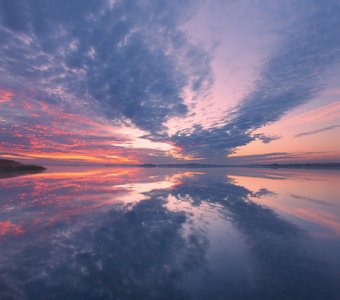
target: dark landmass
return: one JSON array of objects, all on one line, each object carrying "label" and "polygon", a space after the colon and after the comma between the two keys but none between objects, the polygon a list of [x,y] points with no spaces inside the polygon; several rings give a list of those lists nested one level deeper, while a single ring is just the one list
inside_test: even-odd
[{"label": "dark landmass", "polygon": [[4,178],[13,177],[29,173],[33,173],[40,172],[44,171],[46,168],[42,166],[34,165],[29,165],[21,163],[16,161],[4,159],[0,159],[0,178]]},{"label": "dark landmass", "polygon": [[187,164],[162,164],[156,165],[157,167],[164,168],[221,168],[230,167],[227,165],[209,164],[190,163],[189,163],[185,163]]},{"label": "dark landmass", "polygon": [[269,168],[276,169],[283,168],[306,169],[340,169],[340,163],[294,163],[280,164],[276,163],[272,164],[253,164],[243,165],[211,164],[187,163],[185,164],[147,164],[133,165],[137,167],[151,168],[155,167],[164,168],[233,168],[237,167],[237,168],[241,167],[262,168]]},{"label": "dark landmass", "polygon": [[149,168],[153,168],[158,166],[154,164],[146,163],[148,164],[137,165],[140,167]]},{"label": "dark landmass", "polygon": [[300,169],[340,169],[340,163],[293,163],[281,164],[275,163],[273,164],[262,164],[248,165],[248,167],[263,168],[268,168],[277,169],[281,168]]},{"label": "dark landmass", "polygon": [[[189,169],[202,168],[266,168],[277,169],[281,168],[302,169],[340,169],[340,163],[336,162],[337,163],[287,163],[281,164],[277,163],[267,164],[232,164],[215,164],[193,163],[160,164],[144,163],[146,164],[106,164],[103,166],[114,168],[185,168]],[[4,168],[7,170],[14,171],[42,171],[46,169],[41,166],[31,165],[27,165],[16,162],[15,161],[0,159],[0,172],[3,172]],[[51,163],[47,165],[74,167],[98,166],[102,166],[104,165],[82,164],[51,164]],[[6,162],[6,166],[4,167],[2,162]],[[10,165],[7,163],[10,162]]]},{"label": "dark landmass", "polygon": [[229,167],[226,165],[206,164],[190,163],[189,163],[185,163],[187,164],[147,164],[135,165],[139,167],[150,168],[156,167],[161,168],[218,168]]}]

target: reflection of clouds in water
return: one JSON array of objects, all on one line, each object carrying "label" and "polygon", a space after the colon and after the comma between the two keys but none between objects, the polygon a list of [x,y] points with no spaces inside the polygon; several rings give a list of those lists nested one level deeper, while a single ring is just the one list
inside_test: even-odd
[{"label": "reflection of clouds in water", "polygon": [[[177,186],[171,193],[178,198],[188,195],[192,198],[195,205],[199,205],[203,201],[219,204],[227,209],[227,215],[245,238],[253,264],[256,285],[249,295],[260,299],[336,299],[339,291],[336,278],[326,266],[314,260],[307,248],[306,238],[300,230],[276,215],[274,211],[249,200],[248,197],[255,194],[241,186],[235,185],[223,178],[214,178],[209,175],[204,175],[199,178],[187,178],[181,186]],[[261,190],[257,194],[269,194]],[[231,291],[227,291],[227,296]]]},{"label": "reflection of clouds in water", "polygon": [[[237,299],[249,298],[262,299],[335,299],[335,288],[331,277],[327,271],[309,255],[304,245],[305,235],[294,226],[280,218],[272,210],[248,200],[250,196],[268,194],[268,190],[263,189],[255,193],[233,183],[227,177],[208,174],[196,174],[192,176],[185,176],[180,178],[173,187],[152,189],[141,196],[144,200],[132,199],[130,204],[118,202],[107,204],[105,209],[95,210],[87,201],[83,202],[84,207],[89,205],[90,210],[84,210],[43,227],[38,227],[32,232],[26,232],[18,238],[9,238],[0,256],[1,273],[0,278],[0,296],[15,299],[25,298],[34,299],[64,299],[193,299],[193,291],[180,284],[182,277],[203,268],[212,274],[215,269],[210,269],[206,260],[209,241],[205,231],[194,229],[184,234],[184,224],[190,221],[186,212],[179,210],[173,211],[166,206],[170,195],[200,209],[203,203],[215,204],[226,219],[235,225],[245,241],[250,259],[254,285],[249,286],[229,285],[227,281],[223,287],[216,290],[212,282],[207,281],[204,287],[204,293],[199,296],[203,299],[226,299],[231,295]],[[97,181],[83,190],[81,186],[91,181],[69,180],[67,187],[59,184],[54,180],[44,185],[40,181],[40,188],[56,196],[67,193],[70,199],[77,197],[88,197],[99,194],[104,198],[118,189],[107,190],[110,182],[98,175]],[[23,203],[20,211],[28,215],[30,210],[35,214],[41,203],[36,207],[32,199]],[[36,190],[25,184],[20,191],[46,200],[43,193],[34,194]],[[43,212],[50,217],[55,213],[53,207]],[[68,211],[71,201],[58,209]],[[226,275],[233,270],[224,269]],[[123,184],[119,179],[115,186]]]},{"label": "reflection of clouds in water", "polygon": [[255,197],[270,196],[276,196],[276,193],[269,190],[265,188],[261,188],[260,190],[259,188],[259,191],[252,193],[252,196]]},{"label": "reflection of clouds in water", "polygon": [[[205,250],[207,246],[205,238],[192,233],[186,238],[182,238],[182,226],[186,221],[185,213],[168,211],[165,207],[166,199],[161,195],[155,195],[145,200],[140,202],[133,206],[116,206],[105,213],[95,214],[65,223],[58,223],[47,232],[37,232],[33,242],[28,240],[16,253],[2,258],[2,265],[11,271],[2,276],[3,287],[0,293],[0,297],[10,293],[15,298],[19,298],[9,286],[14,285],[28,292],[29,299],[46,299],[46,294],[51,299],[118,299],[187,299],[186,293],[175,285],[176,281],[183,272],[193,269],[203,263]],[[22,279],[16,275],[22,274]]]},{"label": "reflection of clouds in water", "polygon": [[320,199],[315,199],[308,197],[294,194],[290,193],[291,197],[301,200],[302,200],[314,203],[319,205],[332,206],[331,204],[325,201],[319,200]]}]

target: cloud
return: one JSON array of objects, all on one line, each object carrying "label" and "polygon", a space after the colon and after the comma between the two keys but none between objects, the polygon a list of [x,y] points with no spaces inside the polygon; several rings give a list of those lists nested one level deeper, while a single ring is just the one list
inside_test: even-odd
[{"label": "cloud", "polygon": [[270,136],[262,134],[255,134],[254,137],[255,137],[259,140],[263,142],[261,143],[267,144],[272,142],[273,141],[277,140],[281,138],[280,136]]},{"label": "cloud", "polygon": [[254,197],[260,197],[258,198],[265,196],[273,196],[271,197],[277,196],[277,193],[276,193],[265,188],[262,188],[257,191],[258,192],[253,192],[252,195]]},{"label": "cloud", "polygon": [[[212,54],[192,43],[182,29],[184,24],[192,17],[198,4],[194,0],[176,1],[147,0],[87,1],[73,0],[62,2],[55,0],[9,1],[0,1],[0,63],[1,89],[56,107],[62,107],[64,111],[78,114],[88,119],[104,117],[113,125],[136,127],[146,133],[143,138],[172,144],[181,157],[220,161],[251,141],[260,140],[266,144],[280,137],[254,133],[257,129],[278,120],[288,111],[316,96],[324,86],[323,75],[340,57],[340,5],[336,0],[321,4],[317,1],[300,1],[291,3],[291,13],[297,16],[293,28],[289,29],[270,56],[264,60],[259,77],[248,95],[216,126],[206,128],[198,124],[169,136],[165,123],[171,118],[187,116],[191,108],[188,104],[207,94],[213,82],[211,67]],[[38,128],[30,137],[12,135],[8,128],[14,132],[21,128],[24,133],[37,126],[36,121],[29,117],[22,123],[23,116],[12,116],[9,109],[1,114],[7,123],[1,133],[7,142],[6,147],[11,147],[11,141],[29,147],[42,131]],[[97,138],[90,134],[77,140],[60,132],[59,141],[48,143],[52,150],[58,146],[71,147],[76,150],[86,146],[87,140],[92,141],[92,147],[104,142],[101,137]],[[12,105],[12,95],[4,94],[1,104]],[[111,149],[110,136],[105,136],[104,151]],[[49,120],[40,117],[41,122]],[[117,142],[113,135],[112,142]]]},{"label": "cloud", "polygon": [[329,126],[321,128],[316,130],[305,132],[300,133],[295,135],[296,138],[299,138],[300,137],[312,135],[327,131],[334,130],[332,129],[339,128],[340,126],[340,125],[331,125],[333,126]]},{"label": "cloud", "polygon": [[[224,209],[224,214],[232,223],[245,241],[245,246],[251,256],[251,261],[255,261],[254,268],[257,272],[257,281],[261,283],[266,282],[265,291],[259,283],[258,287],[253,289],[251,294],[253,298],[262,298],[265,293],[267,298],[273,299],[282,297],[282,293],[288,293],[292,298],[311,299],[319,299],[326,292],[329,298],[335,297],[337,293],[335,286],[336,278],[335,273],[323,271],[328,269],[314,257],[304,244],[306,237],[300,229],[282,218],[269,208],[252,201],[250,197],[257,194],[241,186],[234,184],[229,178],[222,175],[208,173],[189,177],[184,177],[179,185],[174,186],[170,193],[179,200],[191,201],[192,205],[197,207],[206,202],[219,205]],[[315,286],[319,287],[314,290],[299,288],[303,286]],[[228,298],[232,290],[228,288],[228,294],[221,298]],[[262,189],[259,194],[268,192],[268,190]],[[224,290],[221,290],[219,295],[224,295]],[[277,282],[284,289],[278,288]],[[293,281],[294,286],[290,285]]]},{"label": "cloud", "polygon": [[244,164],[261,163],[268,164],[276,162],[278,163],[293,162],[299,162],[303,161],[310,162],[315,162],[315,159],[319,159],[321,157],[323,162],[327,162],[327,155],[325,159],[325,154],[328,154],[328,152],[310,152],[312,151],[306,152],[275,152],[259,154],[250,155],[234,156],[228,157],[227,162],[233,164]]},{"label": "cloud", "polygon": [[2,83],[15,90],[21,89],[44,101],[68,105],[81,111],[90,111],[94,114],[103,114],[115,123],[127,122],[147,131],[155,133],[165,129],[163,123],[171,117],[185,115],[188,110],[183,98],[184,90],[190,90],[194,97],[208,89],[212,80],[210,72],[210,56],[201,49],[190,43],[184,33],[178,28],[191,17],[195,9],[194,1],[102,1],[73,1],[61,2],[56,0],[12,1],[1,1],[0,18],[0,37],[2,41],[0,48],[0,74],[3,79]]},{"label": "cloud", "polygon": [[183,155],[220,160],[224,159],[226,155],[233,153],[237,147],[245,145],[259,137],[253,133],[255,130],[278,120],[288,111],[306,102],[317,95],[324,87],[323,75],[340,59],[340,4],[336,1],[328,1],[322,4],[317,1],[307,2],[303,1],[292,5],[292,14],[300,13],[299,22],[287,32],[277,48],[264,63],[259,77],[250,93],[226,116],[224,125],[207,129],[197,125],[190,130],[178,131],[171,139],[178,147]]}]

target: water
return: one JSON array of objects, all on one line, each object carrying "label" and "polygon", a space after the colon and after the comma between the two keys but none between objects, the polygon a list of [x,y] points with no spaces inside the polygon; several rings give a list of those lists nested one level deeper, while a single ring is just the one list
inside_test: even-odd
[{"label": "water", "polygon": [[340,171],[303,170],[221,169],[129,169],[107,168],[99,169],[54,167],[43,173],[0,179],[0,299],[164,299],[340,299]]}]

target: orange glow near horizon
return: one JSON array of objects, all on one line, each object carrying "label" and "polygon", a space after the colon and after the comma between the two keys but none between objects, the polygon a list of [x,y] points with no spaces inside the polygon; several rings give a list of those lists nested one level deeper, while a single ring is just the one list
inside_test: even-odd
[{"label": "orange glow near horizon", "polygon": [[44,158],[54,160],[80,161],[95,163],[132,163],[130,164],[138,163],[138,160],[130,159],[124,157],[114,156],[110,156],[110,155],[102,157],[96,156],[85,155],[80,154],[64,153],[54,152],[56,153],[17,153],[20,155],[26,155],[34,159],[40,158]]},{"label": "orange glow near horizon", "polygon": [[291,154],[291,158],[276,160],[281,162],[298,161],[340,161],[340,126],[330,130],[322,132],[318,132],[300,137],[296,137],[296,135],[305,132],[313,132],[328,126],[336,126],[340,124],[340,102],[333,102],[320,107],[311,109],[298,114],[294,113],[289,114],[281,120],[272,124],[266,126],[257,130],[256,133],[263,133],[270,136],[274,131],[281,138],[265,145],[261,141],[256,140],[244,146],[238,148],[236,152],[231,157],[240,158],[248,156],[279,152],[284,152]]},{"label": "orange glow near horizon", "polygon": [[147,133],[130,125],[119,126],[110,124],[108,120],[97,118],[93,119],[77,113],[67,112],[61,107],[35,100],[28,100],[22,95],[16,95],[15,99],[9,103],[14,93],[10,91],[0,90],[0,97],[4,112],[9,111],[2,116],[8,124],[6,129],[4,128],[4,134],[12,136],[13,141],[3,141],[0,146],[1,156],[5,158],[24,160],[67,161],[94,163],[135,164],[143,162],[143,157],[149,154],[145,151],[168,153],[174,149],[172,145],[162,142],[153,142],[139,137]]},{"label": "orange glow near horizon", "polygon": [[[153,162],[155,156],[180,161],[204,161],[204,157],[194,157],[181,154],[184,152],[182,147],[170,141],[154,141],[143,138],[147,133],[132,125],[112,124],[106,119],[97,117],[93,118],[75,111],[71,112],[59,106],[39,100],[31,100],[29,95],[16,94],[11,90],[0,89],[0,101],[3,111],[2,118],[5,125],[1,130],[5,136],[10,136],[9,140],[3,140],[0,146],[1,156],[5,158],[32,161],[38,161],[38,163],[67,161],[81,163],[139,164],[145,162]],[[334,102],[322,106],[298,113],[290,113],[280,121],[257,130],[256,132],[271,135],[273,131],[282,137],[265,145],[261,141],[257,140],[236,149],[235,153],[229,157],[234,158],[240,158],[246,162],[252,162],[267,163],[268,159],[263,161],[253,156],[279,152],[285,152],[289,154],[286,158],[273,158],[270,162],[311,161],[332,161],[340,159],[340,141],[337,137],[340,133],[340,128],[298,138],[294,136],[299,133],[319,129],[323,126],[329,126],[339,124],[340,102]],[[176,121],[175,117],[170,123]]]}]

